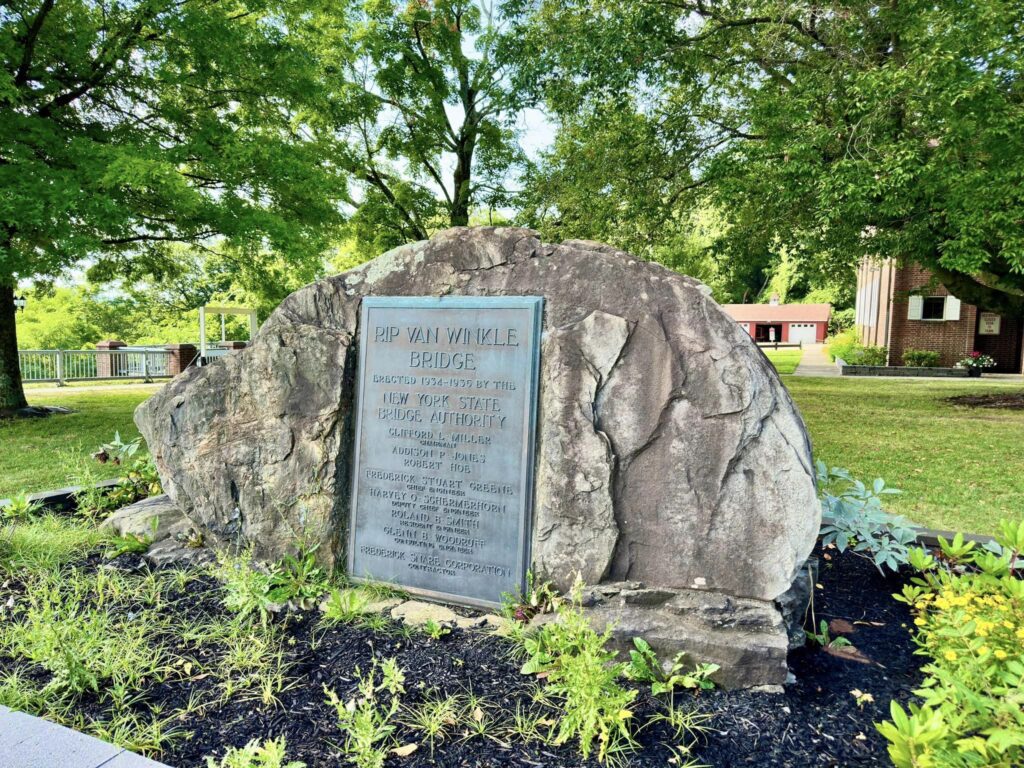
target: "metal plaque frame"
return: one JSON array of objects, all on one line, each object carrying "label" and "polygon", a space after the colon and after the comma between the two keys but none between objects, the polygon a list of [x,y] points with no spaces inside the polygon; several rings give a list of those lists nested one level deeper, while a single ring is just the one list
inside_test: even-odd
[{"label": "metal plaque frame", "polygon": [[[459,309],[526,309],[531,311],[529,319],[532,329],[529,340],[532,345],[530,369],[525,381],[527,406],[523,426],[523,461],[519,480],[523,507],[516,553],[515,585],[522,593],[526,588],[526,575],[530,564],[536,453],[536,427],[539,399],[540,352],[543,323],[543,297],[524,296],[473,297],[467,296],[375,296],[362,298],[357,337],[359,345],[355,407],[356,416],[351,474],[349,534],[346,561],[349,579],[356,583],[371,583],[377,580],[355,574],[356,526],[358,515],[359,470],[361,457],[367,345],[366,340],[369,311],[374,308]],[[500,602],[481,600],[452,593],[409,586],[398,582],[396,586],[407,592],[430,600],[483,608],[500,607]]]}]

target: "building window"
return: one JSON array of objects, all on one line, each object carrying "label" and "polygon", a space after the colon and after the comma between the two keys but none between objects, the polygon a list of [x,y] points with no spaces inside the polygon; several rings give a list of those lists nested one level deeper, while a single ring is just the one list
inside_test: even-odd
[{"label": "building window", "polygon": [[927,297],[923,299],[921,320],[943,320],[945,316],[945,297],[939,296]]}]

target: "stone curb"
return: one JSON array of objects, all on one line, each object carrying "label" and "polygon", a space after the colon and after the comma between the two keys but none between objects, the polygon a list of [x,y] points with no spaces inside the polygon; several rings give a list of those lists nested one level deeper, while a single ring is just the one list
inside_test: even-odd
[{"label": "stone curb", "polygon": [[164,765],[93,737],[28,714],[0,706],[0,766],[7,768],[92,768],[169,768]]},{"label": "stone curb", "polygon": [[[46,508],[61,509],[69,509],[74,506],[75,495],[86,489],[86,486],[71,486],[59,489],[28,494],[27,498],[31,502],[35,502]],[[121,482],[123,478],[116,478],[97,482],[93,488],[108,489],[115,487]],[[0,510],[11,503],[13,499],[0,499]]]},{"label": "stone curb", "polygon": [[[935,547],[939,546],[938,537],[942,537],[948,541],[952,539],[958,532],[941,529],[932,529],[916,526],[910,526],[915,532],[917,542],[922,545],[929,547]],[[983,546],[989,543],[993,543],[996,540],[991,536],[979,534],[965,533],[960,532],[965,541],[972,541]],[[826,517],[822,517],[822,525],[832,522],[832,518]]]}]

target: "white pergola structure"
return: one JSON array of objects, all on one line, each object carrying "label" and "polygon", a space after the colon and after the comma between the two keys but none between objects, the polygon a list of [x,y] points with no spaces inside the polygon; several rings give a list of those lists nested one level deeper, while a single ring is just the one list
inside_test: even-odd
[{"label": "white pergola structure", "polygon": [[234,307],[211,305],[207,305],[199,308],[200,344],[200,360],[205,360],[207,354],[206,325],[207,313],[220,315],[221,335],[221,341],[226,341],[225,330],[225,315],[247,315],[249,319],[249,340],[255,337],[258,327],[256,309],[241,307]]}]

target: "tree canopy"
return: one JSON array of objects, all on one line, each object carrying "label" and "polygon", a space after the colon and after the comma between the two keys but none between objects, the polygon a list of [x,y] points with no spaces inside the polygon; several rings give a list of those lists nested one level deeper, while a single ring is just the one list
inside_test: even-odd
[{"label": "tree canopy", "polygon": [[[849,274],[862,256],[914,261],[932,269],[957,296],[990,310],[1019,314],[1024,312],[1024,90],[1021,63],[1024,5],[1018,1],[980,0],[946,5],[913,1],[828,3],[703,1],[613,3],[606,0],[545,0],[533,5],[532,22],[523,29],[530,49],[544,52],[532,65],[544,96],[571,132],[583,137],[582,146],[554,157],[565,172],[630,203],[640,188],[666,222],[672,211],[710,202],[727,218],[716,252],[742,258],[758,243],[786,249],[789,258],[828,283]],[[627,148],[631,158],[666,153],[653,164],[621,165],[617,173],[637,179],[622,199],[622,185],[599,186],[601,169],[579,161],[605,153],[612,142]]]},{"label": "tree canopy", "polygon": [[174,260],[166,244],[180,242],[204,243],[215,237],[255,258],[269,250],[297,261],[318,258],[340,216],[337,205],[345,186],[324,158],[326,137],[300,117],[317,80],[308,55],[289,41],[283,22],[283,2],[260,0],[245,3],[199,0],[13,0],[0,11],[0,409],[25,404],[16,367],[13,309],[8,296],[20,278],[51,279],[88,260],[106,274],[158,272]]},{"label": "tree canopy", "polygon": [[514,87],[512,77],[519,55],[506,31],[510,24],[491,3],[466,0],[403,3],[392,0],[323,0],[311,8],[299,3],[288,24],[296,40],[321,63],[320,88],[312,121],[333,132],[337,140],[330,159],[352,179],[350,233],[361,252],[375,255],[402,242],[425,238],[438,228],[467,225],[474,207],[501,208],[512,203],[511,181],[524,159],[516,137],[515,122],[530,94]]}]

